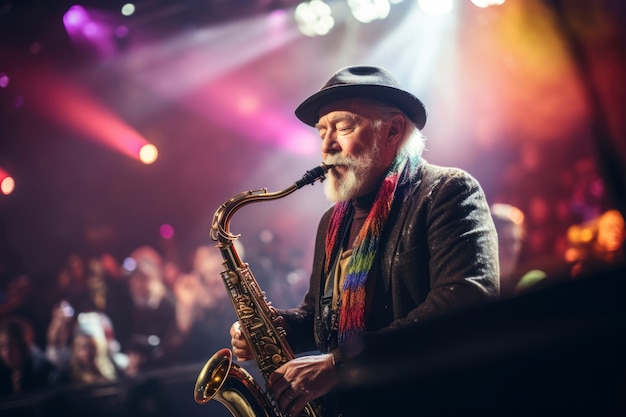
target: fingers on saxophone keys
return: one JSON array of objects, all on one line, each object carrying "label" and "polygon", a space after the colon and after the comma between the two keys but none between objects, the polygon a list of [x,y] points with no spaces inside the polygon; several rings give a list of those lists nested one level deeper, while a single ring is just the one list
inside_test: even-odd
[{"label": "fingers on saxophone keys", "polygon": [[284,397],[290,402],[291,402],[296,398],[295,394],[290,391],[291,390],[286,390],[284,394]]},{"label": "fingers on saxophone keys", "polygon": [[299,414],[295,411],[299,411],[298,404],[300,396],[295,392],[289,388],[284,391],[284,392],[281,396],[279,403],[282,409],[287,412],[289,416],[293,416]]},{"label": "fingers on saxophone keys", "polygon": [[250,351],[245,349],[240,349],[233,347],[233,353],[235,357],[236,357],[238,361],[246,361],[252,359],[252,355]]},{"label": "fingers on saxophone keys", "polygon": [[302,402],[302,398],[301,396],[297,396],[292,400],[291,400],[286,409],[287,413],[291,416],[297,416],[306,404]]}]

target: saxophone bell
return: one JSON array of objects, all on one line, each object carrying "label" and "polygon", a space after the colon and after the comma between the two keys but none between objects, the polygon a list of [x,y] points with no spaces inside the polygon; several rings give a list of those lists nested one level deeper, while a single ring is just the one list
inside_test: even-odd
[{"label": "saxophone bell", "polygon": [[224,347],[214,354],[205,364],[197,378],[194,390],[194,399],[199,404],[204,404],[211,400],[218,401],[228,409],[233,416],[240,417],[273,417],[272,409],[269,407],[263,391],[250,374],[244,369],[232,362],[232,352]]}]

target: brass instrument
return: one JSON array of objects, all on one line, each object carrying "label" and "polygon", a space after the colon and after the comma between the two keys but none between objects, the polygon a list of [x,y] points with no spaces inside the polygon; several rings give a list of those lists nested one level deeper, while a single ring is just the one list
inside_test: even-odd
[{"label": "brass instrument", "polygon": [[[270,374],[282,365],[295,357],[293,351],[286,341],[285,330],[277,324],[281,318],[269,304],[247,264],[242,262],[233,243],[240,237],[229,232],[229,224],[232,217],[237,210],[247,204],[283,198],[305,185],[324,180],[326,172],[333,166],[323,164],[305,173],[303,177],[284,190],[270,193],[265,189],[242,192],[229,199],[218,208],[213,218],[211,230],[211,237],[221,252],[225,269],[221,274],[241,326],[241,330],[259,367],[260,372],[267,382]],[[232,362],[232,352],[225,348],[215,353],[205,364],[196,381],[194,392],[195,401],[201,405],[213,399],[221,403],[236,417],[286,417],[267,389],[263,390],[246,370]],[[320,417],[316,403],[309,403],[299,416]]]}]

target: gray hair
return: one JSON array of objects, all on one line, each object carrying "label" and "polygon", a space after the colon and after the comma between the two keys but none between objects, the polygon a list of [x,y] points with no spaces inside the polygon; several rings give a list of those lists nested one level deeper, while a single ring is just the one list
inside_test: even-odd
[{"label": "gray hair", "polygon": [[363,99],[363,101],[367,103],[381,114],[381,118],[374,121],[374,128],[379,129],[382,124],[390,121],[392,117],[399,114],[404,118],[406,126],[409,126],[404,136],[401,140],[398,149],[398,154],[404,154],[408,156],[417,156],[421,157],[425,147],[426,137],[416,125],[403,111],[396,107],[386,103],[371,99]]}]

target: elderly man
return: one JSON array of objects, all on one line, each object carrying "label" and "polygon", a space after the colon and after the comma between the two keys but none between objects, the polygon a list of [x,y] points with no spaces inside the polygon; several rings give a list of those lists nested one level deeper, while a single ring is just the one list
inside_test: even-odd
[{"label": "elderly man", "polygon": [[[323,216],[319,223],[310,286],[302,304],[296,308],[278,311],[283,315],[288,341],[295,352],[318,350],[322,354],[297,357],[277,369],[269,378],[271,392],[281,409],[292,415],[296,414],[310,401],[321,398],[325,415],[339,415],[342,403],[332,392],[338,382],[338,368],[342,366],[344,349],[365,332],[388,332],[496,299],[499,292],[499,276],[496,232],[483,191],[475,179],[461,169],[440,167],[427,163],[421,156],[425,140],[421,132],[427,117],[425,107],[417,97],[401,88],[391,74],[381,67],[354,66],[338,70],[319,91],[308,98],[296,109],[296,116],[306,124],[316,128],[320,136],[323,162],[332,166],[324,186],[327,198],[336,203]],[[231,326],[233,352],[239,360],[251,360],[252,356],[238,324]]]}]

